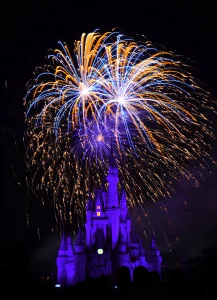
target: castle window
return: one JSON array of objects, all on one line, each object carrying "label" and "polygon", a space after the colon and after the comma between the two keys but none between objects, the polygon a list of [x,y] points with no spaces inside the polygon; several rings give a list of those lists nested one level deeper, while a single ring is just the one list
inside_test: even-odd
[{"label": "castle window", "polygon": [[100,212],[97,212],[97,216],[100,216]]},{"label": "castle window", "polygon": [[100,210],[100,206],[97,206],[97,209]]}]

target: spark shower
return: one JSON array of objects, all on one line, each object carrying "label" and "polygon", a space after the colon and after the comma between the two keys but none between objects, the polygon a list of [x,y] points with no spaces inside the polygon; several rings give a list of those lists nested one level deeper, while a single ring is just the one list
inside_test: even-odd
[{"label": "spark shower", "polygon": [[139,206],[144,209],[148,200],[156,201],[171,194],[174,180],[188,179],[197,184],[201,168],[206,168],[212,160],[209,154],[210,145],[205,140],[214,137],[212,125],[207,116],[210,112],[215,112],[213,99],[201,86],[200,82],[192,75],[191,68],[182,58],[169,51],[160,49],[150,42],[136,40],[116,31],[101,33],[97,31],[82,35],[80,40],[75,41],[73,49],[60,41],[58,48],[49,52],[48,64],[35,70],[35,79],[28,81],[27,92],[24,103],[26,110],[26,161],[28,173],[28,186],[43,202],[49,203],[55,211],[56,223],[74,223],[84,219],[87,196],[89,192],[94,193],[94,187],[102,186],[111,153],[111,148],[119,170],[121,183],[125,188],[128,198],[128,205],[132,207]]}]

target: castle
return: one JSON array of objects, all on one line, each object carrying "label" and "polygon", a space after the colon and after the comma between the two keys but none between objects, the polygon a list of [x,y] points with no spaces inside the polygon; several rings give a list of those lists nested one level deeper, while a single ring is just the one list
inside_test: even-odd
[{"label": "castle", "polygon": [[63,286],[68,285],[73,285],[83,280],[87,277],[97,277],[101,275],[110,275],[114,274],[120,266],[126,266],[130,268],[132,278],[133,269],[137,266],[144,266],[150,271],[156,271],[161,273],[161,265],[162,259],[153,237],[150,250],[145,251],[139,238],[131,224],[128,211],[127,204],[126,195],[123,189],[118,194],[118,169],[114,159],[111,159],[107,177],[108,187],[108,192],[104,189],[96,190],[94,200],[90,194],[87,202],[85,230],[79,229],[73,245],[71,237],[67,237],[63,233],[60,247],[57,258],[57,283]]}]

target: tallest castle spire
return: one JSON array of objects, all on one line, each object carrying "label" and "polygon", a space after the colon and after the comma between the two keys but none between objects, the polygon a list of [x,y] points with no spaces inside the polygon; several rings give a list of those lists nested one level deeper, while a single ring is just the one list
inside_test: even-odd
[{"label": "tallest castle spire", "polygon": [[118,207],[118,195],[117,184],[119,180],[118,173],[118,167],[114,157],[112,143],[111,141],[111,152],[109,165],[108,174],[106,178],[109,184],[108,199],[108,206],[109,208],[114,207]]}]

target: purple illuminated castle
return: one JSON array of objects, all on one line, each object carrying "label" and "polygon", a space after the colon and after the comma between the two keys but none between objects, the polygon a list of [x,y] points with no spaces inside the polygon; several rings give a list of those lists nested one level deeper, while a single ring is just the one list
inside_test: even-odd
[{"label": "purple illuminated castle", "polygon": [[117,185],[119,180],[117,166],[112,159],[109,169],[108,174],[106,178],[108,183],[108,192],[104,189],[96,190],[94,200],[90,194],[87,205],[85,230],[80,229],[73,244],[72,243],[72,238],[68,237],[63,234],[60,248],[58,252],[57,261],[57,278],[58,284],[65,285],[72,285],[83,280],[87,277],[97,277],[101,275],[110,275],[114,274],[120,266],[126,266],[130,268],[132,277],[133,269],[137,266],[144,266],[151,271],[161,272],[161,265],[162,259],[153,238],[152,239],[151,249],[147,251],[144,250],[141,241],[132,226],[128,211],[125,191],[123,189],[119,194]]}]

